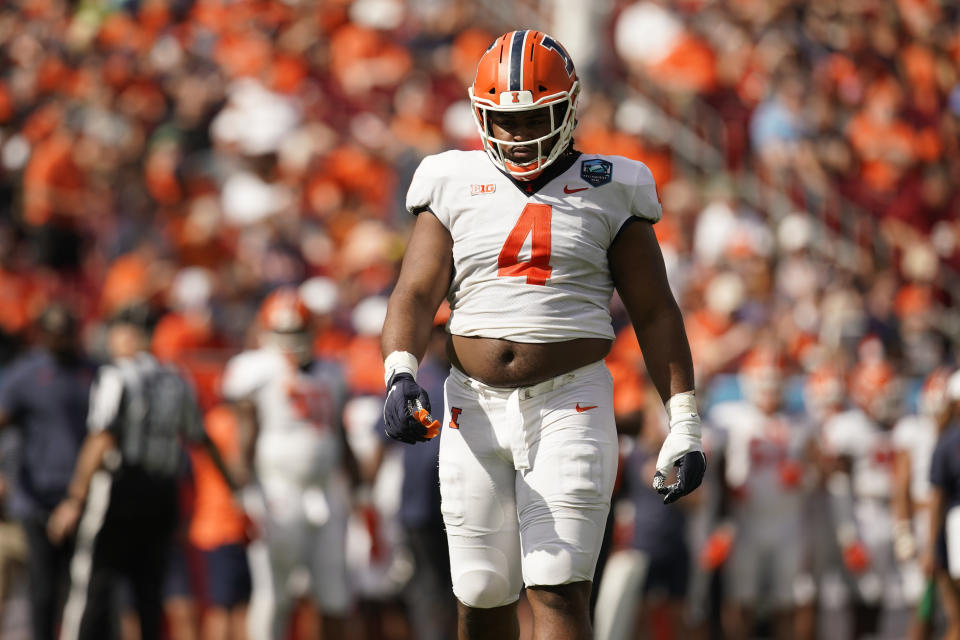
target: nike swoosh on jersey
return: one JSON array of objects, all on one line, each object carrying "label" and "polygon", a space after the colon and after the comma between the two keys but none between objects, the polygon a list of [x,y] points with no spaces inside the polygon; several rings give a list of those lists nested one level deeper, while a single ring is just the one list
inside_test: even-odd
[{"label": "nike swoosh on jersey", "polygon": [[581,407],[578,402],[575,408],[578,413],[581,413],[593,409],[597,408],[597,405],[587,406]]},{"label": "nike swoosh on jersey", "polygon": [[564,188],[564,193],[567,194],[571,194],[586,190],[590,187],[575,188],[571,188],[567,185],[565,185]]}]

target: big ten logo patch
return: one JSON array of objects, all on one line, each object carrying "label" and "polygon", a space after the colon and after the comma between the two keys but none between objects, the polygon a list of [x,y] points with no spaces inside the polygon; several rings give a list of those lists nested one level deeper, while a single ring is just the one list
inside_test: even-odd
[{"label": "big ten logo patch", "polygon": [[496,190],[496,184],[471,184],[470,186],[471,196],[494,193]]},{"label": "big ten logo patch", "polygon": [[451,407],[451,419],[449,423],[449,427],[455,429],[459,429],[460,427],[457,421],[459,417],[462,412],[462,409],[455,407]]}]

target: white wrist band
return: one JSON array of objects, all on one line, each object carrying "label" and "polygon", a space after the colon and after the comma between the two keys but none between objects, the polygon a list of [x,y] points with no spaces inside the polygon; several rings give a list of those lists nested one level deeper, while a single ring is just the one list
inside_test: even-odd
[{"label": "white wrist band", "polygon": [[403,351],[393,351],[384,360],[385,377],[384,378],[385,386],[389,384],[390,379],[397,373],[408,373],[416,380],[417,373],[419,365],[415,356],[409,352]]},{"label": "white wrist band", "polygon": [[691,390],[673,395],[668,401],[665,407],[667,414],[671,432],[676,432],[694,436],[698,438],[701,436],[700,423],[700,418],[697,407],[695,392]]}]

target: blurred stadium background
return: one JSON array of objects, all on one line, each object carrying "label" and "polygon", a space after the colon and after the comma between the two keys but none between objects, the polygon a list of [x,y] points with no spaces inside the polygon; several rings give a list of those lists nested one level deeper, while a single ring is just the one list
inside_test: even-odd
[{"label": "blurred stadium background", "polygon": [[[380,396],[383,385],[377,334],[412,219],[402,208],[406,185],[422,156],[449,148],[480,148],[466,94],[478,58],[496,35],[520,26],[544,29],[571,50],[586,91],[575,142],[582,151],[623,155],[647,163],[657,180],[665,217],[656,227],[676,295],[684,311],[704,407],[742,395],[737,374],[745,355],[761,336],[778,342],[786,355],[787,405],[797,413],[808,411],[802,391],[811,373],[827,364],[845,372],[867,359],[891,362],[902,383],[902,414],[914,411],[920,382],[938,366],[956,366],[960,336],[960,8],[948,0],[476,0],[78,0],[6,0],[0,10],[0,369],[31,344],[31,322],[49,301],[65,302],[78,312],[87,353],[103,359],[103,320],[123,306],[147,304],[155,320],[154,352],[190,370],[207,407],[216,402],[216,381],[224,360],[249,344],[256,310],[267,293],[280,285],[303,285],[304,299],[322,327],[315,350],[342,363],[355,397]],[[622,413],[643,407],[642,366],[634,343],[626,336],[611,355]],[[17,628],[15,607],[5,607],[5,638]]]}]

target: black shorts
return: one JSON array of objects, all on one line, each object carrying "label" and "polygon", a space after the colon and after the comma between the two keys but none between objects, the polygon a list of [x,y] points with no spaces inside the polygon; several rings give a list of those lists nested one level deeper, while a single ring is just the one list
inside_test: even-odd
[{"label": "black shorts", "polygon": [[207,571],[207,594],[209,601],[212,605],[228,609],[249,601],[251,592],[251,579],[247,555],[245,547],[239,544],[228,544],[203,552]]},{"label": "black shorts", "polygon": [[651,556],[644,588],[645,597],[666,597],[672,599],[685,599],[688,590],[690,574],[690,554],[682,550],[670,553]]}]

